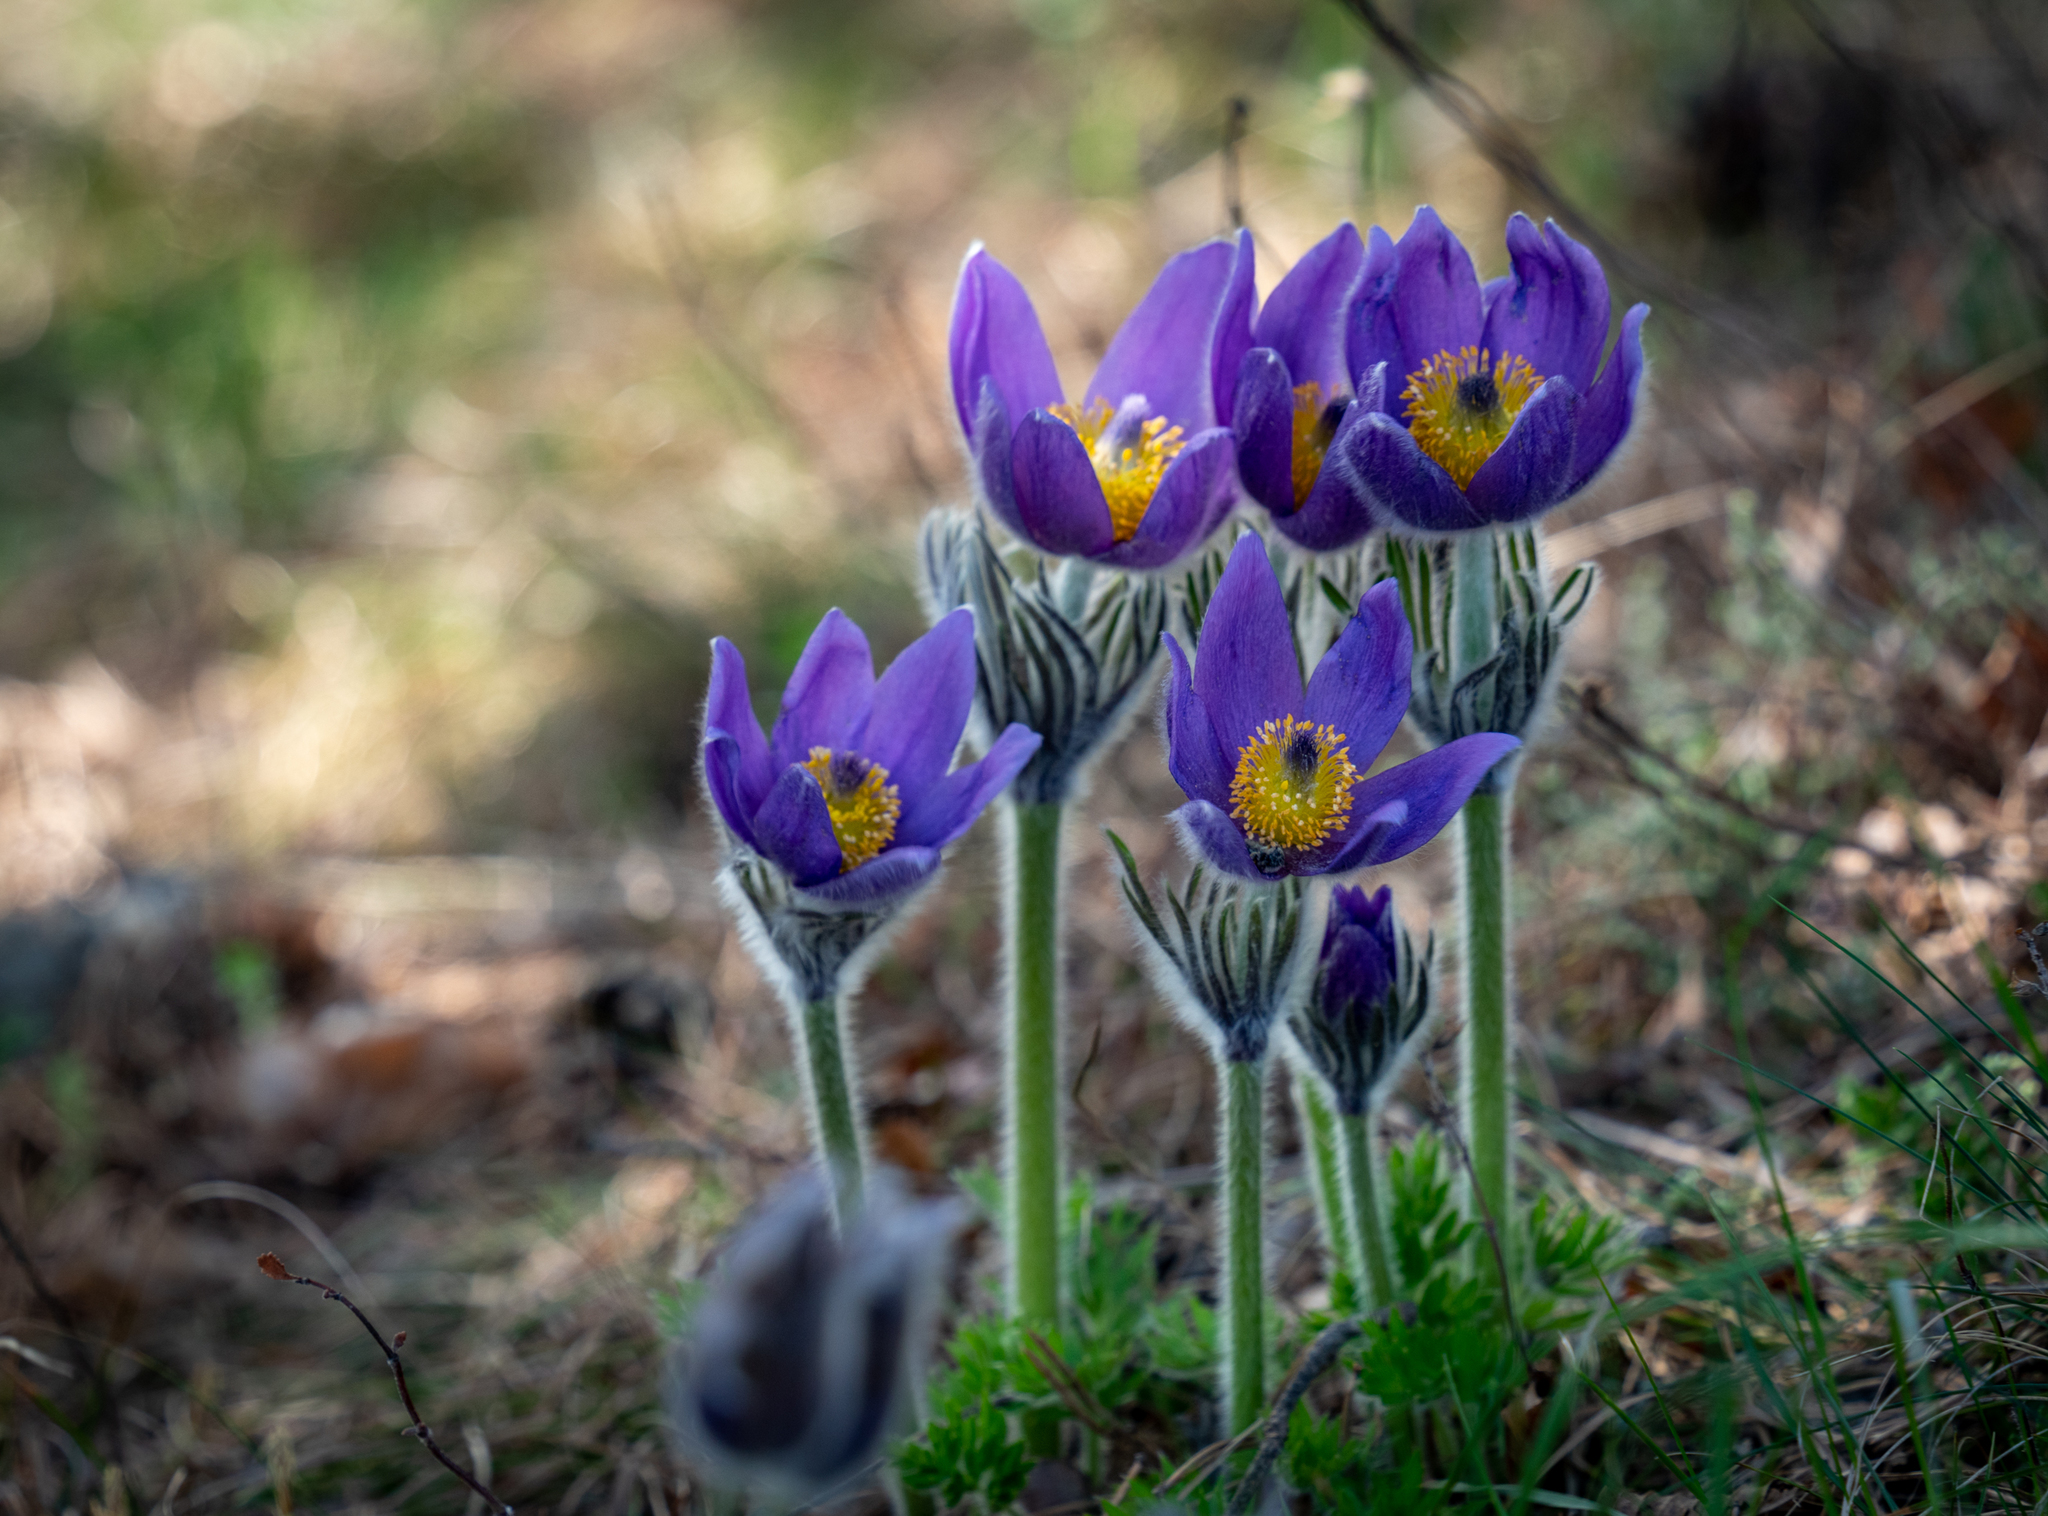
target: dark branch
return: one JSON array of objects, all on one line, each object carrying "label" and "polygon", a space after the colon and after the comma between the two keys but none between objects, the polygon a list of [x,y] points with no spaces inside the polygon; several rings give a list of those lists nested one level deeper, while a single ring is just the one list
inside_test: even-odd
[{"label": "dark branch", "polygon": [[0,1215],[0,1237],[23,1271],[35,1296],[64,1336],[68,1350],[93,1391],[95,1420],[110,1429],[118,1462],[123,1458],[119,1411],[114,1399],[112,1387],[100,1363],[87,1350],[84,1336],[68,1307],[46,1285],[22,1241]]},{"label": "dark branch", "polygon": [[1418,87],[1458,126],[1503,177],[1542,204],[1624,281],[1738,338],[1756,350],[1782,355],[1791,347],[1781,335],[1762,328],[1733,307],[1645,262],[1611,240],[1558,186],[1514,128],[1476,90],[1431,58],[1412,37],[1393,24],[1375,0],[1340,0],[1412,78]]},{"label": "dark branch", "polygon": [[1240,149],[1248,124],[1250,105],[1246,98],[1239,96],[1231,99],[1228,106],[1221,149],[1224,199],[1226,212],[1232,231],[1241,230],[1245,224],[1242,188]]},{"label": "dark branch", "polygon": [[1313,1341],[1266,1415],[1264,1431],[1256,1455],[1233,1496],[1226,1516],[1245,1516],[1258,1496],[1283,1451],[1293,1410],[1315,1381],[1332,1365],[1341,1349],[1362,1330],[1361,1317],[1348,1317],[1330,1324]]},{"label": "dark branch", "polygon": [[366,1314],[343,1293],[316,1279],[291,1273],[275,1253],[266,1252],[258,1258],[259,1269],[270,1279],[319,1289],[325,1298],[339,1302],[351,1312],[382,1351],[411,1423],[406,1435],[415,1436],[440,1463],[459,1478],[501,1516],[514,1516],[514,1508],[450,1458],[435,1440],[412,1398],[398,1352],[407,1337],[402,1330],[388,1343]]}]

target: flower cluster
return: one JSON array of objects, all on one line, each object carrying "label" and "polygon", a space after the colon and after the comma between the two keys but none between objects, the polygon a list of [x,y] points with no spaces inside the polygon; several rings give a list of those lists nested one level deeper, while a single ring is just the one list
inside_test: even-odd
[{"label": "flower cluster", "polygon": [[1596,258],[1557,227],[1514,215],[1505,232],[1511,272],[1481,285],[1469,253],[1427,205],[1399,240],[1343,224],[1297,262],[1258,309],[1249,236],[1199,247],[1171,259],[1113,341],[1079,401],[1067,401],[1032,303],[1017,278],[978,245],[965,259],[954,303],[950,348],[953,394],[980,499],[1007,528],[1041,551],[1128,569],[1158,569],[1201,545],[1239,497],[1258,503],[1285,537],[1312,552],[1347,547],[1376,529],[1439,535],[1528,521],[1585,489],[1618,452],[1638,413],[1645,305],[1629,309],[1603,366],[1611,317],[1607,283]]},{"label": "flower cluster", "polygon": [[[978,509],[934,512],[919,543],[931,628],[877,678],[865,636],[836,609],[813,632],[764,731],[738,650],[717,639],[701,749],[705,786],[732,845],[719,885],[787,1012],[821,1177],[771,1206],[734,1245],[671,1377],[672,1419],[701,1455],[734,1477],[813,1495],[869,1465],[880,1439],[909,1417],[943,1218],[893,1199],[869,1138],[851,1000],[892,925],[982,810],[1007,790],[1004,1234],[1007,1306],[1033,1332],[1061,1324],[1061,850],[1066,808],[1165,660],[1166,765],[1188,798],[1171,818],[1196,867],[1157,897],[1119,840],[1124,888],[1155,985],[1217,1061],[1219,1351],[1226,1430],[1245,1432],[1265,1411],[1264,1114],[1275,1043],[1289,1051],[1327,1240],[1373,1302],[1397,1300],[1376,1124],[1378,1102],[1432,1010],[1433,936],[1419,953],[1398,926],[1389,895],[1324,882],[1413,853],[1465,811],[1461,1071],[1477,1206],[1505,1217],[1512,1184],[1506,805],[1522,732],[1546,697],[1562,632],[1592,589],[1589,573],[1547,587],[1532,523],[1609,467],[1640,411],[1643,306],[1628,311],[1610,350],[1609,292],[1597,260],[1555,226],[1509,221],[1507,275],[1489,282],[1428,206],[1402,237],[1340,225],[1258,301],[1248,233],[1170,259],[1081,388],[1069,394],[1023,283],[978,245],[962,265],[949,334],[952,391]],[[1432,750],[1380,768],[1385,748],[1410,716]],[[1228,552],[1196,560],[1240,509],[1264,515]],[[954,767],[971,719],[980,759]],[[1384,551],[1336,555],[1378,531]],[[1269,536],[1303,551],[1274,563]]]}]

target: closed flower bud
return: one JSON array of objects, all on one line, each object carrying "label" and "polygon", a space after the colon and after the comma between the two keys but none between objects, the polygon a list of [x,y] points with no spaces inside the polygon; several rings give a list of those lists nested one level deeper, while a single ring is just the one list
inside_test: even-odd
[{"label": "closed flower bud", "polygon": [[737,1232],[694,1316],[691,1335],[671,1357],[667,1382],[669,1416],[686,1453],[716,1477],[792,1498],[812,1495],[851,1480],[876,1464],[884,1437],[902,1426],[914,1377],[921,1373],[950,1243],[963,1218],[955,1202],[916,1200],[887,1175],[872,1182],[859,1218],[843,1242],[835,1234],[830,1190],[815,1171],[787,1183]]}]

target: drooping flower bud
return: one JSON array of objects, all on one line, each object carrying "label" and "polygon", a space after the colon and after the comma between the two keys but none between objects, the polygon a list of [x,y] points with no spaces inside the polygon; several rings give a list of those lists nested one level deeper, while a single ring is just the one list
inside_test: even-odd
[{"label": "drooping flower bud", "polygon": [[695,1310],[690,1336],[671,1355],[665,1386],[669,1417],[686,1454],[716,1477],[790,1498],[806,1497],[845,1483],[875,1465],[884,1436],[900,1427],[927,1351],[951,1242],[964,1217],[957,1202],[914,1199],[887,1173],[872,1181],[858,1220],[843,1240],[835,1236],[831,1191],[820,1175],[811,1171],[785,1184],[731,1239],[709,1291]]}]

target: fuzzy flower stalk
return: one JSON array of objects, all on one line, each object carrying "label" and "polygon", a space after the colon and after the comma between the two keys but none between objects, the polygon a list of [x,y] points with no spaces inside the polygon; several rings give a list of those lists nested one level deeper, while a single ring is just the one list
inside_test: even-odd
[{"label": "fuzzy flower stalk", "polygon": [[[1425,544],[1388,540],[1384,554],[1417,637],[1410,721],[1426,740],[1449,745],[1486,731],[1528,735],[1540,723],[1553,695],[1569,628],[1590,602],[1599,580],[1592,565],[1573,565],[1551,584],[1537,532],[1508,530]],[[1459,816],[1461,935],[1460,1113],[1471,1170],[1470,1216],[1490,1219],[1511,1264],[1520,1254],[1520,1230],[1514,1215],[1512,922],[1509,870],[1515,761],[1496,769],[1475,792]]]},{"label": "fuzzy flower stalk", "polygon": [[[1399,533],[1456,537],[1439,672],[1448,686],[1446,705],[1462,700],[1474,721],[1503,704],[1520,705],[1517,721],[1496,721],[1490,729],[1526,735],[1539,703],[1520,694],[1546,685],[1550,663],[1516,670],[1498,557],[1512,551],[1498,539],[1583,492],[1620,457],[1642,413],[1644,304],[1629,308],[1609,351],[1610,295],[1598,259],[1555,226],[1515,215],[1506,226],[1510,273],[1481,285],[1468,252],[1426,205],[1397,244],[1375,229],[1347,320],[1347,354],[1359,395],[1374,404],[1337,466],[1346,471],[1373,515]],[[1511,767],[1477,793],[1461,819],[1463,946],[1462,1105],[1479,1206],[1506,1230],[1513,1192],[1510,1075],[1512,1008],[1508,898]]]},{"label": "fuzzy flower stalk", "polygon": [[[968,604],[977,612],[980,720],[988,730],[1019,722],[1045,738],[1012,789],[1006,866],[1005,938],[1009,987],[1004,1152],[1009,1303],[1020,1317],[1045,1325],[1059,1320],[1058,1230],[1063,1169],[1060,983],[1062,827],[1090,764],[1127,720],[1151,676],[1168,607],[1163,585],[1147,576],[1198,549],[1236,501],[1235,440],[1229,425],[1229,387],[1250,340],[1252,256],[1248,238],[1207,244],[1171,259],[1113,339],[1091,380],[1069,399],[1029,296],[1016,276],[978,245],[961,268],[948,341],[953,396],[978,512],[933,512],[922,537],[926,592],[937,612]],[[1000,523],[1016,547],[999,551],[989,524]]]},{"label": "fuzzy flower stalk", "polygon": [[965,832],[1038,750],[1039,738],[1021,725],[1002,729],[979,762],[951,767],[974,701],[974,615],[958,610],[916,641],[877,680],[865,634],[836,608],[820,622],[791,673],[772,732],[764,733],[755,715],[743,657],[725,638],[715,639],[702,752],[705,785],[733,843],[720,888],[752,954],[787,1009],[813,1140],[832,1185],[842,1230],[858,1214],[868,1163],[846,1007],[888,931],[938,871],[943,849]]},{"label": "fuzzy flower stalk", "polygon": [[1215,1060],[1220,1096],[1218,1239],[1222,1359],[1221,1386],[1227,1433],[1241,1432],[1264,1411],[1266,1354],[1263,1210],[1265,1095],[1274,1028],[1301,998],[1314,957],[1315,922],[1303,918],[1318,902],[1296,879],[1274,888],[1195,869],[1184,888],[1162,887],[1167,910],[1162,914],[1125,843],[1110,833],[1124,872],[1122,881],[1154,988],[1188,1030],[1201,1039]]},{"label": "fuzzy flower stalk", "polygon": [[1190,798],[1173,819],[1199,866],[1184,894],[1166,893],[1172,926],[1152,903],[1125,852],[1125,894],[1137,915],[1156,986],[1217,1057],[1223,1094],[1226,1399],[1233,1432],[1259,1413],[1263,1393],[1262,1276],[1258,1249],[1264,1074],[1274,1024],[1292,1012],[1323,935],[1319,920],[1303,935],[1302,878],[1387,863],[1425,844],[1445,825],[1494,765],[1520,745],[1513,737],[1481,733],[1375,774],[1370,770],[1408,710],[1414,648],[1394,583],[1374,586],[1304,682],[1288,607],[1262,541],[1250,532],[1239,539],[1204,611],[1193,662],[1169,633],[1170,674],[1164,714],[1170,772]]},{"label": "fuzzy flower stalk", "polygon": [[1359,1260],[1367,1308],[1394,1304],[1398,1293],[1385,1207],[1386,1187],[1377,1131],[1380,1105],[1431,1013],[1434,937],[1418,951],[1397,919],[1389,888],[1369,896],[1361,887],[1334,888],[1312,985],[1286,1026],[1296,1065],[1327,1100],[1334,1124],[1341,1180],[1341,1205],[1332,1208],[1349,1236],[1332,1247]]}]

